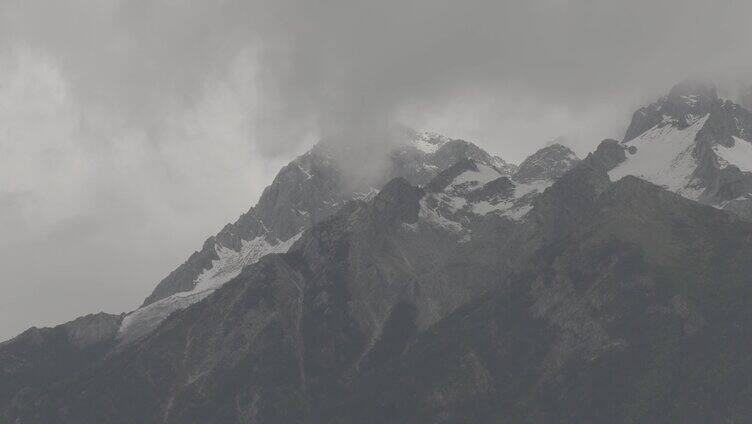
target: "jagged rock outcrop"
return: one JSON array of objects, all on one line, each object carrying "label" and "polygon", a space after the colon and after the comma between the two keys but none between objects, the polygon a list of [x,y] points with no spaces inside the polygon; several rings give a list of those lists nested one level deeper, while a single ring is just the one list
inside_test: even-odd
[{"label": "jagged rock outcrop", "polygon": [[625,161],[627,157],[627,153],[632,154],[636,153],[636,147],[632,146],[626,146],[613,139],[605,139],[597,147],[595,151],[588,155],[588,161],[593,161],[606,170],[610,170]]},{"label": "jagged rock outcrop", "polygon": [[553,144],[541,149],[524,160],[518,168],[513,177],[518,182],[525,183],[537,180],[554,180],[562,175],[576,164],[579,160],[575,154],[568,148],[560,144]]}]

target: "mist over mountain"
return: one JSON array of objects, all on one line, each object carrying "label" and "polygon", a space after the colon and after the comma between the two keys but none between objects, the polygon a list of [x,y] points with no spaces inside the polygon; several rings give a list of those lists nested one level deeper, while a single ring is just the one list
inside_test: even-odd
[{"label": "mist over mountain", "polygon": [[[255,205],[216,234],[159,283],[138,309],[121,315],[91,314],[53,328],[33,328],[0,345],[0,417],[9,422],[53,423],[108,422],[496,422],[507,419],[517,422],[743,422],[750,412],[747,396],[752,368],[746,358],[751,344],[752,207],[752,113],[734,102],[720,98],[713,83],[689,79],[674,86],[664,96],[634,112],[622,140],[606,139],[583,159],[563,144],[550,143],[516,165],[469,142],[398,127],[379,148],[324,139],[282,168]],[[353,157],[374,159],[368,171],[353,179]]]},{"label": "mist over mountain", "polygon": [[[219,0],[214,2],[77,0],[66,2],[0,0],[0,266],[9,274],[2,287],[14,295],[0,297],[0,338],[7,338],[31,326],[53,325],[97,309],[120,313],[137,307],[156,281],[185,260],[184,255],[256,203],[279,169],[326,137],[378,149],[395,124],[467,140],[515,165],[560,135],[569,140],[565,145],[583,158],[604,138],[621,139],[630,121],[624,117],[661,96],[669,86],[691,75],[708,75],[718,84],[721,97],[743,104],[736,95],[748,82],[750,59],[742,53],[750,36],[746,18],[752,11],[746,2],[650,1],[615,2],[547,1],[544,5],[517,0],[452,2],[418,0],[369,2],[333,1],[315,5],[303,0]],[[378,174],[379,166],[368,158],[353,160],[353,169]],[[57,252],[42,268],[36,264],[40,251]]]},{"label": "mist over mountain", "polygon": [[0,1],[0,424],[168,423],[747,423],[752,415],[752,63],[750,54],[752,2],[681,0],[586,1],[294,0],[137,1],[133,0]]}]

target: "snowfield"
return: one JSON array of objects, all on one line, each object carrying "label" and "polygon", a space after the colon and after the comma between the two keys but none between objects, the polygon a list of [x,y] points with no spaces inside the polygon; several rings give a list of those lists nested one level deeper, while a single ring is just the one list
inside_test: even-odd
[{"label": "snowfield", "polygon": [[670,123],[664,123],[656,126],[624,144],[636,148],[636,153],[627,152],[627,159],[609,172],[609,176],[612,181],[616,181],[627,175],[631,175],[641,178],[691,199],[696,200],[702,192],[700,188],[693,186],[692,175],[697,166],[697,162],[692,155],[697,134],[704,125],[709,115],[695,119],[689,127],[682,129],[676,127]]},{"label": "snowfield", "polygon": [[733,137],[734,143],[732,147],[727,147],[720,145],[714,146],[714,152],[718,155],[721,166],[724,167],[729,165],[733,165],[737,167],[742,171],[748,172],[752,172],[752,143],[737,137]]},{"label": "snowfield", "polygon": [[503,176],[499,171],[489,166],[478,163],[476,163],[477,171],[473,170],[468,170],[459,175],[453,180],[449,186],[453,189],[461,188],[467,190],[469,187],[473,189],[484,185]]},{"label": "snowfield", "polygon": [[239,275],[244,267],[254,263],[267,254],[276,253],[284,253],[300,238],[302,232],[286,241],[271,245],[263,236],[257,237],[250,241],[242,240],[240,250],[236,251],[220,245],[214,247],[218,258],[212,262],[212,266],[197,277],[193,290],[177,293],[133,311],[124,318],[118,331],[118,338],[125,343],[135,340],[155,329],[161,322],[174,312],[187,307],[202,300],[227,282]]}]

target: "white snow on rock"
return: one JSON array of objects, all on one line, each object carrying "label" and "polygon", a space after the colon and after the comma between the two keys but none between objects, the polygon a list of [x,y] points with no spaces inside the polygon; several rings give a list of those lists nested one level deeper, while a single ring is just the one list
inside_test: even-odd
[{"label": "white snow on rock", "polygon": [[627,153],[627,159],[609,172],[609,176],[613,182],[627,175],[636,176],[675,192],[685,197],[696,200],[701,193],[701,189],[693,186],[692,174],[698,165],[692,155],[696,136],[707,120],[708,115],[694,119],[689,127],[682,129],[670,124],[663,123],[654,127],[626,143],[625,146],[633,146],[637,151],[633,154]]},{"label": "white snow on rock", "polygon": [[730,147],[719,145],[714,146],[714,152],[718,155],[721,166],[725,167],[729,165],[733,165],[739,168],[740,170],[750,172],[752,171],[752,143],[737,137],[733,137],[735,143]]},{"label": "white snow on rock", "polygon": [[503,176],[499,171],[489,166],[478,163],[476,163],[477,171],[473,170],[468,170],[457,176],[448,187],[456,188],[461,186],[471,188],[476,188],[484,185]]},{"label": "white snow on rock", "polygon": [[538,180],[523,184],[516,184],[514,193],[515,198],[521,198],[530,194],[535,194],[542,193],[546,189],[551,186],[555,182],[552,180]]},{"label": "white snow on rock", "polygon": [[215,250],[219,259],[212,261],[212,266],[200,274],[196,279],[194,288],[189,291],[177,293],[133,311],[124,318],[118,331],[118,338],[125,343],[135,340],[155,329],[164,319],[177,310],[184,309],[193,304],[199,302],[227,282],[239,275],[243,268],[258,261],[263,256],[273,253],[284,253],[300,238],[302,232],[286,241],[271,245],[264,237],[257,237],[250,241],[242,240],[239,252],[221,245],[215,245]]},{"label": "white snow on rock", "polygon": [[515,183],[513,195],[508,198],[495,203],[484,201],[479,202],[473,205],[472,212],[478,215],[485,215],[493,213],[508,217],[513,220],[521,220],[532,208],[532,198],[543,192],[547,188],[553,184],[553,180],[537,180],[525,184],[519,183]]},{"label": "white snow on rock", "polygon": [[[469,194],[496,180],[502,176],[498,171],[491,167],[476,163],[478,169],[465,171],[454,179],[442,193],[429,194],[430,203],[425,199],[421,199],[419,216],[422,222],[455,233],[464,233],[467,214],[482,216],[491,214],[502,216],[514,221],[520,221],[532,208],[532,199],[553,184],[553,180],[543,179],[522,183],[511,180],[513,190],[498,193],[482,200],[471,200]],[[435,207],[428,207],[434,202],[438,205]]]},{"label": "white snow on rock", "polygon": [[445,194],[440,194],[439,198],[444,204],[450,207],[453,211],[457,211],[463,209],[467,203],[467,201],[465,198],[458,196],[453,196]]},{"label": "white snow on rock", "polygon": [[177,293],[133,311],[124,318],[118,331],[117,337],[123,343],[128,343],[137,339],[147,334],[157,327],[161,322],[174,312],[185,308],[203,299],[213,292],[213,289],[201,292],[185,292]]},{"label": "white snow on rock", "polygon": [[412,140],[414,146],[419,150],[427,154],[431,154],[436,152],[441,146],[451,140],[444,136],[438,134],[427,132],[425,132],[418,135],[418,137]]},{"label": "white snow on rock", "polygon": [[418,215],[420,220],[429,224],[430,225],[445,229],[451,232],[459,233],[463,231],[462,225],[456,222],[442,216],[426,204],[425,199],[420,199],[420,207]]},{"label": "white snow on rock", "polygon": [[472,212],[478,215],[486,215],[490,213],[504,213],[511,209],[515,204],[511,201],[506,199],[498,202],[494,203],[487,201],[481,201],[476,203],[472,205]]}]

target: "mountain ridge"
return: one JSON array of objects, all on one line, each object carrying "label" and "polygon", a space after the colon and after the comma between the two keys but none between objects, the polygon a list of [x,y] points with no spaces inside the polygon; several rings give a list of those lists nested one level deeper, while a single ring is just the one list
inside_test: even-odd
[{"label": "mountain ridge", "polygon": [[[600,376],[617,357],[639,378],[619,373],[615,382],[603,385],[608,395],[622,383],[649,397],[657,391],[635,386],[654,369],[642,344],[645,340],[673,349],[697,338],[705,340],[730,324],[722,318],[741,314],[729,322],[752,319],[737,308],[724,309],[728,298],[752,299],[752,287],[745,283],[752,260],[752,227],[729,213],[704,206],[630,175],[614,183],[596,160],[586,158],[535,199],[526,220],[477,234],[464,243],[446,245],[444,254],[433,240],[453,240],[453,232],[421,219],[421,197],[429,194],[397,178],[370,201],[354,200],[304,234],[287,253],[267,255],[200,303],[175,313],[141,342],[114,353],[88,372],[43,395],[56,400],[35,413],[69,422],[92,420],[117,423],[120,416],[145,422],[258,422],[281,421],[334,422],[453,422],[462,417],[479,423],[510,415],[525,420],[609,420],[618,422],[650,417],[689,417],[655,405],[634,411],[629,397],[617,404],[618,413],[598,406],[592,392],[571,391],[573,375],[585,379],[585,387],[598,387]],[[735,253],[719,265],[730,272],[717,283],[726,290],[716,300],[701,269],[731,247]],[[733,417],[744,411],[742,403],[720,410],[712,397],[700,397],[693,410],[700,419]],[[687,265],[687,256],[695,261],[692,267],[667,280],[666,271]],[[18,400],[10,416],[23,413],[24,401]],[[722,354],[727,344],[718,344],[708,354]],[[435,397],[434,389],[447,390],[451,395]],[[67,392],[82,393],[83,398],[72,398]],[[475,255],[476,249],[484,250],[489,257]],[[445,284],[433,276],[449,277]],[[442,268],[422,275],[440,263]],[[684,288],[682,277],[693,283]]]},{"label": "mountain ridge", "polygon": [[[392,151],[383,175],[341,188],[339,170],[310,151],[285,167],[255,207],[203,244],[212,251],[193,260],[179,280],[131,315],[92,315],[52,329],[31,330],[0,345],[0,417],[11,422],[461,422],[645,422],[743,422],[750,412],[745,393],[752,391],[752,365],[746,358],[752,343],[752,284],[752,227],[724,199],[746,193],[747,172],[723,159],[723,150],[747,143],[747,110],[718,98],[712,86],[689,82],[676,85],[665,98],[636,112],[623,141],[605,140],[582,161],[564,145],[547,145],[515,168],[468,142],[421,134]],[[156,313],[127,337],[122,331],[133,318],[151,311]],[[41,348],[62,353],[58,370],[50,357],[36,357]],[[177,306],[158,309],[173,300]]]}]

